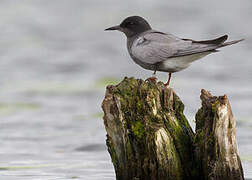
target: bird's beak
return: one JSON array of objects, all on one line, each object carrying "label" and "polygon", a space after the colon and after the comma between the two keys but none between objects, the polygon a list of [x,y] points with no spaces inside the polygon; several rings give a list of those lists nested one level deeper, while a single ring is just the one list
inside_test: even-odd
[{"label": "bird's beak", "polygon": [[105,29],[105,31],[110,31],[115,30],[122,31],[122,28],[118,25],[119,26],[115,26]]}]

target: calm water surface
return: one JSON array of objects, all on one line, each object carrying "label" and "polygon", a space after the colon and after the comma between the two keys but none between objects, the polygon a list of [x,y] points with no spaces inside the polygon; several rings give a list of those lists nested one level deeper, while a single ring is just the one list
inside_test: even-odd
[{"label": "calm water surface", "polygon": [[[185,112],[193,127],[194,114],[200,106],[199,94],[202,87],[209,90],[215,95],[227,94],[230,100],[235,118],[237,122],[237,140],[246,178],[252,178],[252,83],[252,59],[252,25],[251,21],[252,13],[252,1],[248,0],[238,1],[191,1],[183,0],[178,2],[172,1],[154,2],[149,0],[125,1],[107,0],[106,2],[95,0],[77,0],[73,1],[61,0],[35,0],[14,1],[2,0],[0,8],[0,118],[0,179],[9,180],[48,180],[65,179],[108,180],[115,179],[114,170],[105,146],[105,132],[102,119],[102,112],[100,106],[104,96],[106,84],[115,84],[125,76],[131,76],[144,79],[150,76],[152,72],[144,70],[134,64],[127,54],[125,38],[122,34],[102,31],[107,27],[117,24],[125,17],[131,15],[141,15],[147,18],[155,29],[173,33],[182,38],[204,39],[213,38],[228,33],[231,39],[246,38],[245,42],[226,48],[195,63],[189,68],[174,75],[171,84],[186,105]],[[166,81],[167,73],[158,73],[159,80]]]}]

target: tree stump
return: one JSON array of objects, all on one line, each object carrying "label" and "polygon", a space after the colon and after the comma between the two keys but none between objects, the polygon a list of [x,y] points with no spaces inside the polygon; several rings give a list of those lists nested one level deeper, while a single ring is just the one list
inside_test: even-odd
[{"label": "tree stump", "polygon": [[212,95],[204,89],[201,92],[202,107],[199,110],[196,115],[196,134],[195,138],[196,150],[198,158],[201,162],[201,167],[204,173],[205,179],[210,180],[244,180],[243,171],[237,149],[236,138],[236,125],[228,99],[226,95],[218,97]]},{"label": "tree stump", "polygon": [[[201,91],[202,107],[198,112],[196,118],[196,135],[192,130],[186,118],[183,113],[184,107],[183,103],[172,89],[165,86],[162,82],[158,82],[148,79],[145,81],[132,78],[125,78],[122,82],[115,86],[108,86],[102,106],[104,113],[104,122],[107,133],[107,145],[115,170],[117,180],[175,180],[204,179],[208,180],[243,179],[243,173],[239,157],[237,153],[237,147],[235,137],[235,124],[227,97],[212,97],[207,91]],[[212,98],[216,99],[213,102]]]}]

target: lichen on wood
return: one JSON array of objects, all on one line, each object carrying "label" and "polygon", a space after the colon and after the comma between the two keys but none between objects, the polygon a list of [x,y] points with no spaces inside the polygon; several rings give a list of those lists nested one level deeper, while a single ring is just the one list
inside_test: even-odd
[{"label": "lichen on wood", "polygon": [[192,130],[186,118],[183,113],[184,105],[172,88],[168,88],[161,82],[157,82],[150,79],[145,80],[130,78],[126,78],[116,86],[107,86],[105,97],[102,106],[104,113],[104,122],[107,133],[107,146],[115,169],[117,180],[185,180],[189,179],[216,180],[224,179],[239,180],[243,180],[243,173],[239,157],[237,151],[237,147],[235,137],[235,123],[232,114],[231,109],[226,96],[220,97],[212,97],[207,91],[203,90],[201,96],[202,102],[202,106],[196,114],[196,135]]},{"label": "lichen on wood", "polygon": [[194,164],[193,147],[192,145],[194,134],[187,120],[183,114],[184,106],[180,99],[171,88],[165,87],[163,83],[157,83],[151,80],[137,80],[133,78],[125,78],[121,83],[116,86],[108,86],[105,98],[102,106],[105,114],[104,121],[107,133],[107,145],[115,168],[117,179],[132,179],[136,178],[143,179],[184,179],[195,175],[191,175],[196,172]]},{"label": "lichen on wood", "polygon": [[196,133],[195,138],[196,150],[198,158],[206,180],[244,180],[243,171],[238,153],[236,141],[236,127],[231,108],[228,99],[226,95],[217,97],[211,95],[208,91],[202,90],[201,94],[202,106],[199,110],[196,115]]}]

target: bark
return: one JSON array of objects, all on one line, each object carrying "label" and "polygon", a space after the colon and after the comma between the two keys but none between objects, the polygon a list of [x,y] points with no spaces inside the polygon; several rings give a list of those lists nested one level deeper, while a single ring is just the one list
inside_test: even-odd
[{"label": "bark", "polygon": [[228,99],[226,95],[217,97],[212,95],[208,92],[206,90],[202,90],[201,94],[202,106],[199,110],[196,115],[196,134],[195,143],[197,147],[196,151],[198,158],[201,162],[201,167],[204,173],[204,179],[209,180],[244,180],[243,171],[238,153],[236,139],[236,125]]},{"label": "bark", "polygon": [[[132,78],[125,78],[122,82],[115,86],[108,86],[102,106],[104,113],[104,122],[107,133],[107,146],[115,169],[117,180],[175,180],[198,179],[218,179],[220,177],[233,177],[233,179],[242,179],[243,175],[242,170],[237,152],[237,148],[235,140],[235,126],[229,103],[226,107],[226,115],[220,107],[224,103],[218,99],[219,105],[214,103],[214,113],[209,113],[213,106],[206,103],[206,96],[202,95],[202,107],[197,114],[196,136],[193,132],[186,118],[183,113],[184,105],[172,88],[167,88],[162,82],[158,82],[148,79],[145,81]],[[227,131],[222,131],[223,126],[227,127]],[[222,120],[228,120],[224,125]],[[210,136],[213,141],[207,141]],[[227,139],[228,144],[222,138]],[[218,154],[214,151],[218,149]],[[236,160],[233,155],[237,155]]]}]

